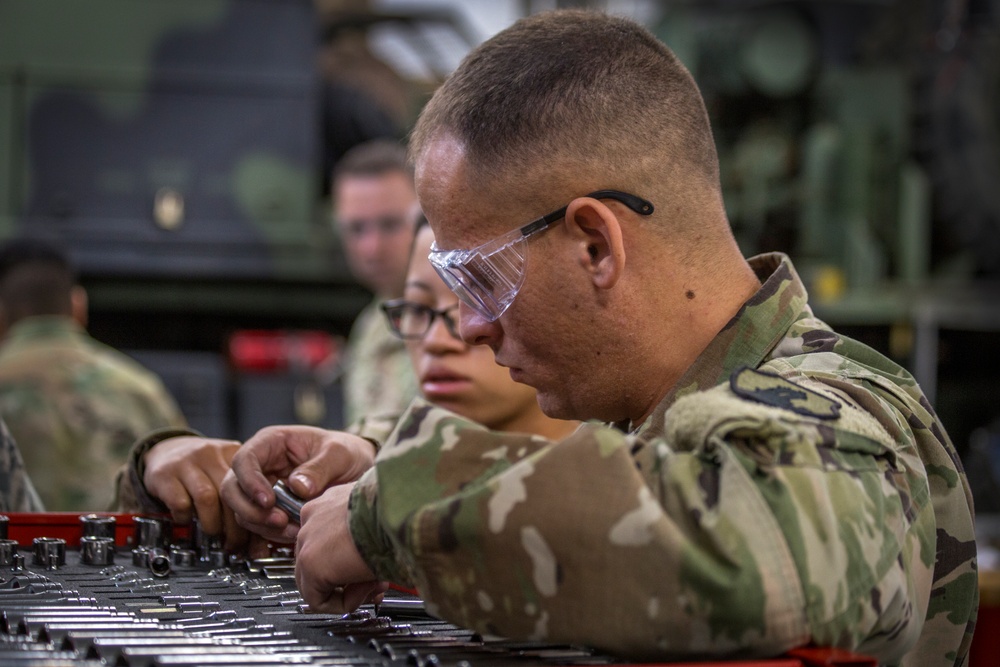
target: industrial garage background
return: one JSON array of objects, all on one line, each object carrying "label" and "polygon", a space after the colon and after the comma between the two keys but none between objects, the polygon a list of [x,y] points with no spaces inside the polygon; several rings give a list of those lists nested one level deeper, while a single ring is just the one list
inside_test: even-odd
[{"label": "industrial garage background", "polygon": [[964,455],[983,464],[971,466],[982,510],[1000,511],[1000,494],[990,473],[989,443],[998,438],[1000,354],[1000,117],[1000,3],[988,0],[601,2],[381,2],[308,0],[0,0],[0,237],[25,232],[56,236],[68,244],[92,298],[91,331],[98,339],[129,352],[163,376],[194,426],[213,435],[244,438],[265,424],[296,421],[341,426],[338,353],[353,318],[370,297],[348,275],[329,217],[329,168],[346,148],[370,136],[404,136],[424,101],[468,49],[522,15],[559,6],[590,6],[639,17],[682,57],[704,90],[721,154],[727,207],[744,251],[786,250],[803,272],[821,317],[914,370]]}]

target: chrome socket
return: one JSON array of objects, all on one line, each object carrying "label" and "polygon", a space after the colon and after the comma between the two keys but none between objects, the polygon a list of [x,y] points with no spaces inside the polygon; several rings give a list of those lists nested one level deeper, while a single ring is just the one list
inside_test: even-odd
[{"label": "chrome socket", "polygon": [[33,540],[34,554],[33,563],[50,569],[54,569],[65,565],[66,543],[64,539],[48,537],[40,537]]},{"label": "chrome socket", "polygon": [[85,535],[81,538],[80,545],[80,558],[81,562],[87,565],[96,565],[105,566],[110,565],[114,562],[115,550],[114,538],[105,536],[93,535]]},{"label": "chrome socket", "polygon": [[283,480],[279,480],[272,486],[276,497],[275,505],[289,515],[290,520],[297,524],[301,522],[300,516],[302,507],[305,501],[290,490]]},{"label": "chrome socket", "polygon": [[169,545],[172,535],[172,523],[167,519],[159,519],[144,517],[135,517],[134,522],[135,529],[134,536],[134,547],[147,549],[160,548],[165,548]]},{"label": "chrome socket", "polygon": [[83,537],[101,537],[110,538],[114,542],[116,526],[116,521],[115,517],[95,514],[88,514],[80,517]]},{"label": "chrome socket", "polygon": [[10,566],[14,564],[14,557],[18,552],[18,541],[6,538],[2,538],[0,541],[0,566]]}]

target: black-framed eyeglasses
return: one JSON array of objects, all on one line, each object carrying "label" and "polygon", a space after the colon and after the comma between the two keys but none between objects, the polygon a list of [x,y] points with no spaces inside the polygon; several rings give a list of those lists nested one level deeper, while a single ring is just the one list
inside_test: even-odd
[{"label": "black-framed eyeglasses", "polygon": [[440,317],[444,322],[447,330],[452,337],[461,340],[457,329],[458,323],[451,313],[459,308],[459,304],[455,303],[443,309],[435,309],[426,305],[402,299],[396,299],[382,303],[381,307],[387,318],[391,331],[397,336],[405,340],[421,340],[431,328],[435,320]]}]

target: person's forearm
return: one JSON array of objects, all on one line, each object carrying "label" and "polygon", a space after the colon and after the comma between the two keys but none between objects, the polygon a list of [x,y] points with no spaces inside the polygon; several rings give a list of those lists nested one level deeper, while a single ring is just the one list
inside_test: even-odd
[{"label": "person's forearm", "polygon": [[412,569],[416,585],[434,613],[463,626],[512,637],[581,643],[635,658],[730,653],[773,655],[805,642],[870,649],[884,656],[901,656],[920,631],[929,592],[935,527],[922,469],[887,469],[891,456],[874,455],[884,443],[806,422],[750,418],[717,424],[718,434],[692,429],[706,440],[675,447],[659,440],[640,446],[622,433],[586,425],[567,440],[533,449],[524,445],[525,437],[488,433],[440,413],[408,416],[425,443],[390,442],[377,460],[377,503],[367,505],[379,524],[377,543],[393,542],[396,567]]}]

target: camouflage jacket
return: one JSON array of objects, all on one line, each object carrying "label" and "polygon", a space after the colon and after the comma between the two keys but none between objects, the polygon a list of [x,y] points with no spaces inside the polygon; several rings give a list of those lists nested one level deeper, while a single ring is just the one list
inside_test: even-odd
[{"label": "camouflage jacket", "polygon": [[5,423],[0,419],[0,512],[41,512],[44,508],[27,473],[19,450]]},{"label": "camouflage jacket", "polygon": [[71,319],[59,317],[32,317],[14,324],[0,348],[0,411],[24,456],[25,465],[48,510],[91,511],[109,509],[112,498],[112,481],[136,438],[158,427],[187,425],[176,404],[158,377],[124,354],[94,340]]},{"label": "camouflage jacket", "polygon": [[365,417],[385,415],[400,415],[417,393],[417,382],[403,341],[392,334],[380,308],[380,301],[375,300],[358,315],[348,338],[346,375],[344,381],[345,423],[352,424]]},{"label": "camouflage jacket", "polygon": [[911,376],[875,351],[836,333],[812,315],[803,286],[784,255],[764,255],[751,261],[763,284],[641,426],[633,431],[591,423],[556,444],[537,437],[491,432],[452,413],[418,402],[405,414],[351,497],[351,532],[360,551],[379,577],[414,584],[433,612],[457,624],[498,635],[585,644],[632,659],[768,656],[808,643],[858,650],[889,664],[960,665],[967,653],[978,604],[971,495],[953,445]]}]

